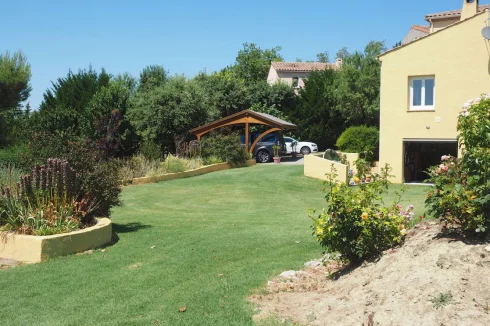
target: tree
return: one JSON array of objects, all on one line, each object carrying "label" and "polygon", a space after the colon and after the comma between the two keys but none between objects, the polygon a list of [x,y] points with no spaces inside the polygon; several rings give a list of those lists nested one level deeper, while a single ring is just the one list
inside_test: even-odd
[{"label": "tree", "polygon": [[122,83],[117,79],[110,82],[108,86],[104,87],[97,92],[87,106],[86,111],[81,122],[82,135],[89,138],[97,143],[99,148],[110,157],[128,156],[133,154],[137,151],[139,139],[133,127],[128,120],[127,115],[133,105],[133,97],[131,87],[132,83]]},{"label": "tree", "polygon": [[296,106],[288,108],[286,114],[298,127],[296,134],[300,139],[316,142],[320,148],[324,148],[333,147],[338,137],[344,129],[344,120],[341,113],[337,108],[337,100],[336,93],[338,78],[338,72],[331,69],[327,69],[322,71],[313,71],[305,81],[305,86],[300,91],[299,104]]},{"label": "tree", "polygon": [[140,75],[139,87],[139,91],[143,92],[148,91],[157,87],[163,86],[168,79],[168,72],[161,66],[155,65],[151,65],[144,68]]},{"label": "tree", "polygon": [[277,46],[271,49],[267,49],[263,50],[254,43],[245,43],[242,50],[239,51],[236,60],[236,62],[232,68],[238,78],[240,78],[248,83],[259,81],[263,81],[267,79],[268,72],[272,61],[283,61],[281,54],[280,56],[281,47]]},{"label": "tree", "polygon": [[27,100],[31,91],[30,81],[31,75],[31,68],[25,55],[19,51],[12,54],[8,51],[3,54],[0,54],[0,113],[4,112],[11,109],[17,109],[21,107],[23,102]]},{"label": "tree", "polygon": [[329,61],[329,52],[327,51],[320,53],[317,54],[317,62],[326,63],[330,62]]},{"label": "tree", "polygon": [[376,57],[385,50],[384,42],[371,41],[365,48],[363,52],[357,51],[353,53],[348,53],[345,48],[340,51],[343,62],[342,69],[340,70],[337,94],[338,98],[338,109],[346,120],[347,126],[358,125],[370,125],[379,126],[379,107],[380,85],[380,74],[381,66]]},{"label": "tree", "polygon": [[32,122],[34,131],[40,131],[53,134],[60,133],[76,136],[86,137],[90,132],[86,130],[81,130],[85,127],[95,120],[92,111],[88,109],[89,104],[97,92],[103,88],[109,85],[111,77],[103,68],[100,75],[90,67],[88,70],[79,70],[76,74],[70,71],[66,77],[58,78],[56,82],[52,83],[52,88],[47,90],[44,94],[44,98],[37,112],[34,112]]},{"label": "tree", "polygon": [[207,100],[202,87],[194,80],[188,80],[183,76],[176,76],[168,79],[165,84],[148,91],[138,93],[135,100],[135,104],[128,113],[128,117],[138,133],[144,140],[160,144],[165,152],[173,152],[175,149],[174,141],[176,136],[188,135],[188,130],[208,122],[208,109]]}]

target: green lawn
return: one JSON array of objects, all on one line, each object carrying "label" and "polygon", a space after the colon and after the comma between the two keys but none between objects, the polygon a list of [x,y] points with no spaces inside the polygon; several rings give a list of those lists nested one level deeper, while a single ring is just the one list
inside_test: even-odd
[{"label": "green lawn", "polygon": [[[119,238],[117,243],[91,255],[63,257],[39,264],[19,267],[0,272],[0,325],[78,325],[82,324],[131,325],[250,325],[253,310],[245,299],[251,291],[264,285],[268,278],[284,270],[301,268],[304,262],[321,256],[322,250],[311,235],[310,222],[305,213],[307,208],[323,208],[322,182],[302,176],[303,166],[261,166],[223,171],[192,178],[125,188],[122,195],[125,205],[113,211],[114,230]],[[406,194],[406,201],[416,205],[418,214],[422,213],[424,187],[410,187]],[[182,306],[188,307],[185,313],[178,312]]]}]

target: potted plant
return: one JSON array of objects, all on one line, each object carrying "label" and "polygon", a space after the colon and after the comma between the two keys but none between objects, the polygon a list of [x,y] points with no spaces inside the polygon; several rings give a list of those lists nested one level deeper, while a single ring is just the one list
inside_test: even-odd
[{"label": "potted plant", "polygon": [[292,142],[291,145],[292,150],[291,154],[293,158],[296,158],[297,157],[297,153],[296,150],[298,142],[296,140]]},{"label": "potted plant", "polygon": [[281,159],[281,157],[279,155],[279,151],[281,148],[282,147],[278,145],[274,145],[272,146],[273,152],[273,157],[274,163],[279,164]]}]

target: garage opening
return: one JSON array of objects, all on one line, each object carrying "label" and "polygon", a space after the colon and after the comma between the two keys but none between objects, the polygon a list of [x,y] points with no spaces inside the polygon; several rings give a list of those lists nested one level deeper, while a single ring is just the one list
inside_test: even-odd
[{"label": "garage opening", "polygon": [[442,155],[449,155],[457,157],[458,151],[458,145],[456,140],[404,140],[404,177],[406,183],[421,183],[428,179],[427,170],[432,166],[440,164]]}]

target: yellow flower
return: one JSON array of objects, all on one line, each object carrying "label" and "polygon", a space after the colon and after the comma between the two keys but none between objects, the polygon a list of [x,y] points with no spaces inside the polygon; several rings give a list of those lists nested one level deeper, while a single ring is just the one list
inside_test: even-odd
[{"label": "yellow flower", "polygon": [[362,220],[367,220],[368,218],[368,214],[365,212],[363,212],[361,216]]},{"label": "yellow flower", "polygon": [[405,229],[404,225],[400,224],[399,226],[398,224],[398,228],[401,232],[401,230]]},{"label": "yellow flower", "polygon": [[318,219],[318,224],[320,225],[324,225],[325,224],[325,220],[324,219],[320,219],[319,221]]},{"label": "yellow flower", "polygon": [[473,195],[472,197],[471,195],[471,200],[473,200],[477,198],[477,196]]},{"label": "yellow flower", "polygon": [[406,229],[402,229],[400,232],[401,235],[404,236],[407,234],[407,230]]},{"label": "yellow flower", "polygon": [[316,227],[316,234],[319,235],[323,235],[324,233],[324,232],[323,228],[319,227]]}]

